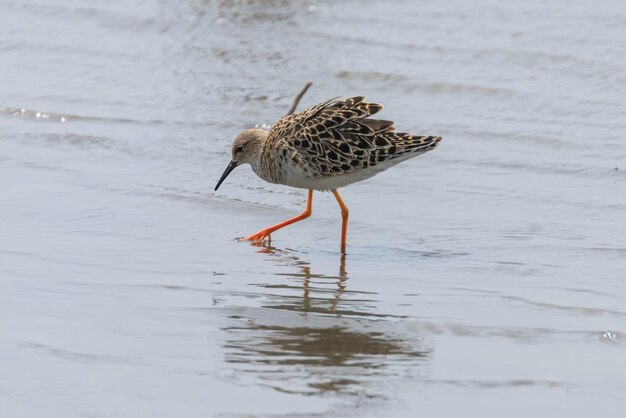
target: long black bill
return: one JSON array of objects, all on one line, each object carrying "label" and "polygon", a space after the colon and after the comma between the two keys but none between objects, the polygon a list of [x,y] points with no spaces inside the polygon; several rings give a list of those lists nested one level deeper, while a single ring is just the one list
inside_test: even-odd
[{"label": "long black bill", "polygon": [[226,178],[238,165],[238,163],[232,160],[226,168],[218,182],[214,190],[217,191],[220,186],[222,183]]}]

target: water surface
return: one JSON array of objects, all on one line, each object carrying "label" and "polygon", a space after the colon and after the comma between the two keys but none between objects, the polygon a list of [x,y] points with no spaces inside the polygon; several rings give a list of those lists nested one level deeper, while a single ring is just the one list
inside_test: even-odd
[{"label": "water surface", "polygon": [[[0,416],[22,417],[440,416],[612,415],[626,407],[626,148],[623,142],[626,108],[626,6],[615,0],[598,7],[584,2],[413,1],[110,1],[105,3],[42,1],[0,2],[0,234]],[[302,101],[303,107],[334,96],[363,95],[386,106],[380,117],[394,119],[401,130],[445,137],[438,149],[341,192],[351,211],[347,256],[339,254],[340,212],[331,194],[315,193],[312,218],[273,235],[272,245],[255,246],[233,240],[298,213],[304,205],[305,192],[262,182],[247,168],[238,168],[217,193],[212,189],[229,159],[229,144],[240,129],[273,122],[286,112],[299,89],[309,78],[316,83]]]}]

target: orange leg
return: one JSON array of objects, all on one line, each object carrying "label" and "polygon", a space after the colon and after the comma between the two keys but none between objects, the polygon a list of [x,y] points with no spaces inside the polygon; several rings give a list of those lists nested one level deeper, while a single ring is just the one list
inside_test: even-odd
[{"label": "orange leg", "polygon": [[349,212],[348,208],[343,201],[337,190],[332,190],[332,194],[333,193],[341,209],[342,219],[342,224],[341,247],[341,252],[345,254],[346,252],[346,245],[347,229]]},{"label": "orange leg", "polygon": [[308,195],[306,209],[300,214],[294,217],[282,222],[264,229],[243,239],[247,240],[256,241],[261,241],[267,238],[267,239],[271,240],[271,234],[275,231],[291,224],[307,218],[311,215],[312,211],[312,201],[313,191],[311,188],[308,192]]}]

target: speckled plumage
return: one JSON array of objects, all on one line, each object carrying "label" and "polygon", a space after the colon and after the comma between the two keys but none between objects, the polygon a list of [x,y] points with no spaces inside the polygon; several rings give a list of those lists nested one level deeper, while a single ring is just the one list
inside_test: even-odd
[{"label": "speckled plumage", "polygon": [[248,129],[239,134],[232,144],[232,159],[216,185],[216,191],[227,176],[239,165],[249,163],[256,174],[266,181],[309,190],[306,209],[300,215],[260,231],[245,238],[254,241],[269,239],[272,232],[311,216],[313,190],[332,191],[341,209],[342,221],[341,250],[345,253],[349,211],[336,189],[370,177],[402,161],[435,148],[442,138],[438,136],[415,136],[408,133],[395,132],[392,121],[368,118],[383,109],[381,105],[367,102],[360,96],[344,100],[334,99],[316,105],[299,113],[291,113],[310,84],[308,83],[295,101],[288,115],[279,120],[270,130]]},{"label": "speckled plumage", "polygon": [[295,187],[323,190],[334,189],[372,176],[396,163],[431,150],[436,147],[441,138],[437,136],[415,136],[408,133],[399,133],[395,131],[392,121],[371,119],[368,118],[383,109],[382,105],[364,102],[364,97],[359,96],[344,100],[332,100],[320,103],[301,112],[285,116],[274,125],[263,139],[260,158],[257,167],[253,163],[253,168],[257,175],[270,182],[284,184]]}]

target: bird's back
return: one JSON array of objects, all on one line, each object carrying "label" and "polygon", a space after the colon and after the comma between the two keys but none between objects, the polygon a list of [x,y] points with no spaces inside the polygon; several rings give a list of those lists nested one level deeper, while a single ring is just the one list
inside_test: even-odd
[{"label": "bird's back", "polygon": [[277,122],[269,132],[263,149],[257,174],[269,181],[296,187],[324,190],[335,189],[372,176],[401,161],[434,149],[442,138],[438,136],[418,136],[407,133],[396,132],[392,121],[368,118],[383,109],[382,105],[364,102],[364,97],[359,96],[343,100],[332,100],[321,103],[301,112],[286,116]]}]

